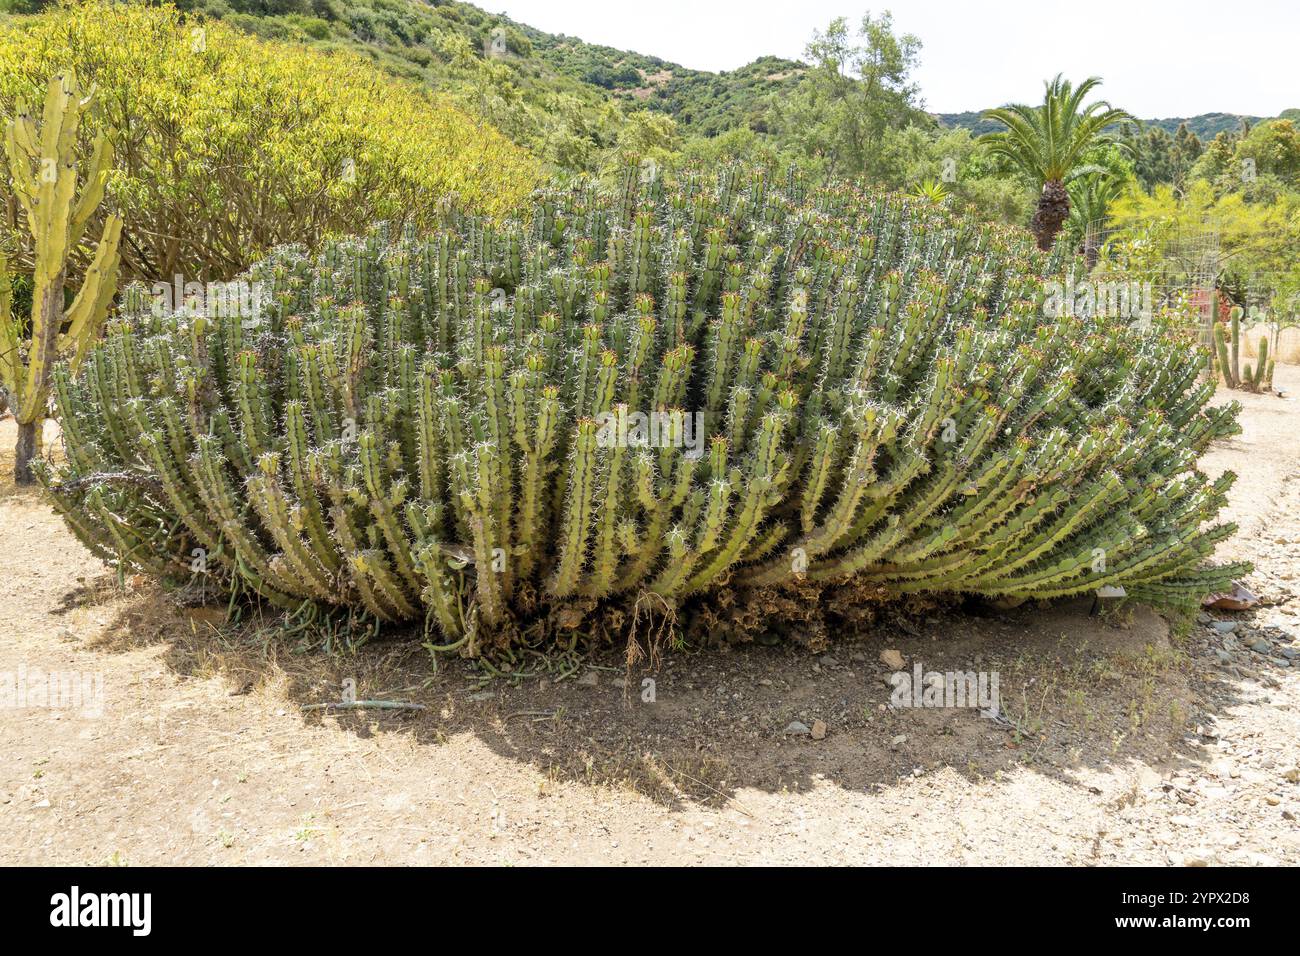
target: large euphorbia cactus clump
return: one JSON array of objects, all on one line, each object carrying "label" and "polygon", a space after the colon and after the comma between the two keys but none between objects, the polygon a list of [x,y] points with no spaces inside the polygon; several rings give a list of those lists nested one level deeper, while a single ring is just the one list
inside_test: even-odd
[{"label": "large euphorbia cactus clump", "polygon": [[1055,266],[1023,236],[892,198],[837,187],[805,195],[800,185],[736,170],[644,184],[631,172],[612,196],[586,184],[541,194],[525,218],[500,224],[448,213],[444,228],[427,238],[375,236],[329,244],[317,258],[284,249],[250,276],[268,292],[265,309],[139,309],[115,323],[80,381],[58,380],[68,465],[44,476],[75,533],[101,557],[165,577],[189,577],[199,554],[206,570],[280,605],[361,606],[383,622],[432,618],[453,647],[476,654],[558,623],[572,628],[591,609],[673,608],[717,590],[865,588],[882,601],[921,592],[1050,599],[1120,585],[1132,596],[1182,601],[1223,586],[1232,570],[1205,563],[1231,525],[1212,523],[1232,476],[1210,483],[1195,464],[1210,440],[1235,430],[1235,408],[1210,408],[1197,352],[1158,329],[1133,329],[1113,320],[1044,317],[1042,274]]}]

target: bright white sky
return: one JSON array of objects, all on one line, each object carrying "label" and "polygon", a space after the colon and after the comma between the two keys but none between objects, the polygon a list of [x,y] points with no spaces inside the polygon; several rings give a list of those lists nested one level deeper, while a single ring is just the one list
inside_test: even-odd
[{"label": "bright white sky", "polygon": [[1060,71],[1076,81],[1091,74],[1103,77],[1102,97],[1142,118],[1162,118],[1216,112],[1269,116],[1300,105],[1300,2],[1293,0],[1091,0],[1073,3],[1047,0],[882,0],[867,8],[862,0],[663,0],[477,0],[482,7],[543,30],[661,58],[699,70],[733,70],[764,54],[798,58],[811,34],[842,14],[855,23],[867,9],[893,11],[896,32],[913,32],[923,43],[916,77],[927,109],[935,113],[977,110],[1013,101],[1038,102],[1043,81]]}]

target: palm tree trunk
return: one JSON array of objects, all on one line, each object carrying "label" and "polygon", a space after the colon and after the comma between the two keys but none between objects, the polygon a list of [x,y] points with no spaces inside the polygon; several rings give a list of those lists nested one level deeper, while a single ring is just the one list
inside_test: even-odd
[{"label": "palm tree trunk", "polygon": [[1068,194],[1062,182],[1058,180],[1049,180],[1044,184],[1030,228],[1036,239],[1038,247],[1045,251],[1050,250],[1069,213],[1069,201]]},{"label": "palm tree trunk", "polygon": [[1095,267],[1099,259],[1100,250],[1099,245],[1099,240],[1095,237],[1090,238],[1085,238],[1082,250],[1084,256],[1087,269],[1090,271]]}]

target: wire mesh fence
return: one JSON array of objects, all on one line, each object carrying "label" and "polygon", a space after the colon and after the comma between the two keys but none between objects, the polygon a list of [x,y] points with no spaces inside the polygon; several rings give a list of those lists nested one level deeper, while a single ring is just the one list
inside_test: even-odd
[{"label": "wire mesh fence", "polygon": [[1140,288],[1144,309],[1156,314],[1176,314],[1195,329],[1197,346],[1208,354],[1213,347],[1213,326],[1219,306],[1218,286],[1222,264],[1220,233],[1214,227],[1185,229],[1173,225],[1136,243],[1122,230],[1108,225],[1106,220],[1095,220],[1086,226],[1081,251],[1090,269],[1090,279],[1098,285]]}]

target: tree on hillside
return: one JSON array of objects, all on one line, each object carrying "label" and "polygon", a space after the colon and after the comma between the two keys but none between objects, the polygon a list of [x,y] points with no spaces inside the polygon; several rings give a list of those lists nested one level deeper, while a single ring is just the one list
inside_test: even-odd
[{"label": "tree on hillside", "polygon": [[891,15],[887,10],[878,17],[865,14],[854,39],[846,18],[834,19],[824,34],[818,30],[804,52],[812,67],[792,93],[776,103],[776,125],[782,138],[807,157],[819,158],[827,174],[877,176],[878,148],[886,131],[926,119],[919,109],[917,87],[909,80],[920,49],[920,42],[913,34],[895,35]]},{"label": "tree on hillside", "polygon": [[1300,132],[1291,120],[1279,119],[1258,124],[1240,141],[1236,152],[1238,161],[1249,159],[1253,160],[1257,174],[1274,175],[1291,187],[1300,185]]},{"label": "tree on hillside", "polygon": [[1144,132],[1135,124],[1126,124],[1123,139],[1133,157],[1136,177],[1142,188],[1150,195],[1158,185],[1172,185],[1178,193],[1182,191],[1192,167],[1205,148],[1199,139],[1183,121],[1172,136],[1160,126],[1149,126]]},{"label": "tree on hillside", "polygon": [[1183,122],[1178,127],[1174,137],[1172,153],[1173,183],[1180,191],[1184,186],[1193,166],[1204,150],[1204,145],[1198,136]]},{"label": "tree on hillside", "polygon": [[1291,120],[1280,119],[1260,122],[1244,132],[1222,132],[1211,141],[1192,169],[1192,178],[1207,181],[1219,197],[1237,193],[1248,202],[1274,205],[1300,187],[1300,134]]},{"label": "tree on hillside", "polygon": [[1236,133],[1226,130],[1219,133],[1209,142],[1197,161],[1192,171],[1193,178],[1202,179],[1213,182],[1221,180],[1225,175],[1239,175],[1234,168],[1236,149],[1241,137]]},{"label": "tree on hillside", "polygon": [[[1138,180],[1144,190],[1150,194],[1157,185],[1171,183],[1173,179],[1173,137],[1164,129],[1158,126],[1149,126],[1143,135],[1138,124],[1126,124],[1124,139],[1133,153],[1135,169]],[[1073,207],[1071,217],[1075,216]]]},{"label": "tree on hillside", "polygon": [[1030,226],[1041,249],[1050,249],[1069,213],[1070,201],[1066,186],[1071,179],[1099,171],[1099,166],[1084,163],[1085,154],[1101,145],[1122,142],[1106,128],[1132,118],[1128,113],[1100,100],[1084,106],[1084,99],[1102,80],[1092,76],[1076,87],[1059,74],[1046,84],[1044,102],[1038,107],[1017,104],[986,111],[983,116],[1002,123],[1007,129],[981,137],[993,153],[1020,170],[1041,189],[1035,213]]}]

